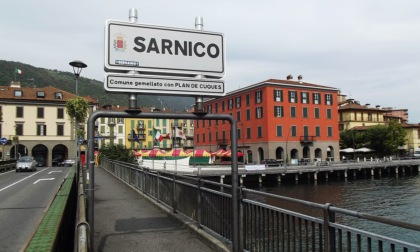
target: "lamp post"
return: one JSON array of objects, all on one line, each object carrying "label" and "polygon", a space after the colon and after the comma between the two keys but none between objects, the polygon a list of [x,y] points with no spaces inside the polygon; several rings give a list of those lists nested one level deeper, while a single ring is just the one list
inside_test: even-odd
[{"label": "lamp post", "polygon": [[[76,96],[78,96],[78,79],[82,70],[82,69],[87,67],[87,65],[81,61],[76,60],[69,63],[73,68],[73,70],[76,80]],[[78,128],[78,123],[75,117],[75,148],[76,162],[78,162],[78,136],[77,132]]]}]

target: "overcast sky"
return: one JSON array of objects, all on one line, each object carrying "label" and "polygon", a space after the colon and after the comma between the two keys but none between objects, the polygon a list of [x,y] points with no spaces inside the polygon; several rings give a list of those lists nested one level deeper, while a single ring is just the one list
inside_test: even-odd
[{"label": "overcast sky", "polygon": [[174,1],[84,0],[61,1],[53,0],[42,0],[38,1],[20,0],[1,5],[0,12],[0,59],[25,63],[38,67],[72,72],[69,61],[80,60],[88,65],[81,76],[104,81],[104,29],[106,19],[128,21],[129,8],[137,8],[139,15],[139,23],[193,29],[196,15],[204,18],[204,30],[223,33],[226,40],[226,74],[224,78],[227,91],[250,85],[270,78],[283,79],[290,73],[295,77],[302,75],[305,82],[335,87],[348,97],[356,99],[362,104],[368,103],[384,107],[405,108],[409,110],[409,123],[420,123],[420,108],[418,104],[420,96],[420,1],[416,0],[369,0],[336,1],[330,0],[265,0],[261,1],[249,0],[234,1],[224,0],[201,1],[181,0]]}]

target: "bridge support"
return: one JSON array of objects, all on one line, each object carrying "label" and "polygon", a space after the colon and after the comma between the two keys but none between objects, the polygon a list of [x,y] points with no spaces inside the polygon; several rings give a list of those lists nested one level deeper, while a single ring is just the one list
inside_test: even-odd
[{"label": "bridge support", "polygon": [[314,175],[314,180],[317,181],[317,172],[315,172]]},{"label": "bridge support", "polygon": [[344,170],[344,178],[347,178],[348,176],[347,170]]},{"label": "bridge support", "polygon": [[298,181],[298,174],[295,174],[295,181]]},{"label": "bridge support", "polygon": [[220,183],[223,184],[224,184],[224,177],[226,176],[222,175],[220,177]]},{"label": "bridge support", "polygon": [[374,177],[374,169],[371,169],[371,176]]},{"label": "bridge support", "polygon": [[279,173],[277,176],[277,182],[280,183],[281,183],[281,176]]}]

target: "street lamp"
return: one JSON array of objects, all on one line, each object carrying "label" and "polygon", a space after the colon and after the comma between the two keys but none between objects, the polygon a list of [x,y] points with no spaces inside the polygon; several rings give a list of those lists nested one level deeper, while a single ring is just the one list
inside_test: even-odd
[{"label": "street lamp", "polygon": [[[73,68],[73,70],[76,80],[76,96],[78,96],[78,79],[82,70],[82,69],[87,67],[87,65],[81,61],[76,60],[69,63]],[[75,156],[76,154],[76,162],[78,162],[78,136],[77,132],[78,128],[78,123],[75,117],[75,145],[76,151]]]}]

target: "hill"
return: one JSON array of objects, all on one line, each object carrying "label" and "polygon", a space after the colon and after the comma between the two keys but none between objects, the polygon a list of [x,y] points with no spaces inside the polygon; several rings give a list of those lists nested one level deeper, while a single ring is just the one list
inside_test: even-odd
[{"label": "hill", "polygon": [[[61,71],[41,68],[18,62],[0,60],[0,86],[8,86],[13,79],[14,81],[14,74],[15,68],[22,70],[24,74],[16,77],[23,87],[39,87],[52,86],[75,94],[75,78],[73,72],[65,72]],[[128,106],[128,95],[123,93],[107,93],[104,88],[103,82],[92,79],[89,79],[81,76],[79,79],[78,88],[78,94],[82,96],[91,96],[99,101],[100,106],[108,104],[126,106]],[[191,106],[194,102],[194,98],[188,97],[170,96],[138,95],[138,106],[150,107],[154,106],[159,108],[162,105],[158,98],[162,101],[164,101],[163,106],[176,111],[182,111],[186,108],[191,108]]]}]

